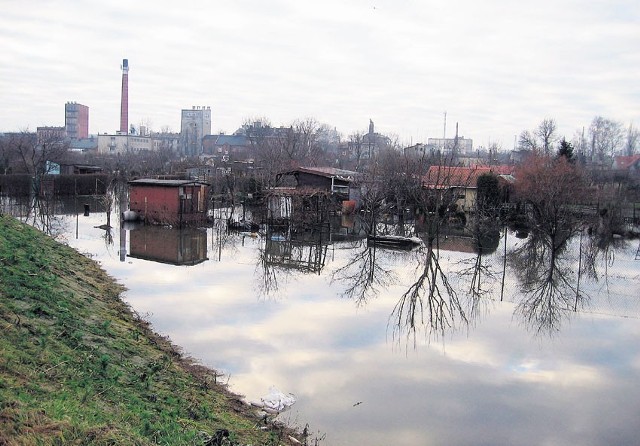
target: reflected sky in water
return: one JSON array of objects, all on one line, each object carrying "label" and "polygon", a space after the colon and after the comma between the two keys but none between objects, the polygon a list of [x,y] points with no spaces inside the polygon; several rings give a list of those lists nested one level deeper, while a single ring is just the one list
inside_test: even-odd
[{"label": "reflected sky in water", "polygon": [[[343,296],[345,283],[332,279],[332,273],[349,262],[357,248],[347,244],[330,244],[322,274],[278,273],[277,291],[264,293],[263,239],[236,235],[219,251],[215,229],[207,229],[207,261],[191,266],[179,266],[128,257],[119,261],[119,229],[113,229],[114,244],[105,244],[104,230],[94,227],[104,223],[104,213],[79,218],[78,239],[75,235],[76,217],[67,217],[66,242],[100,262],[105,270],[128,288],[124,297],[136,311],[151,321],[155,330],[171,339],[204,364],[224,373],[234,391],[256,401],[273,386],[296,395],[297,403],[279,418],[303,427],[308,422],[312,433],[327,434],[323,444],[338,445],[452,445],[567,445],[634,444],[640,436],[640,344],[639,295],[640,261],[634,259],[637,240],[617,252],[607,280],[581,285],[590,297],[582,310],[564,319],[558,330],[546,336],[532,330],[517,313],[517,288],[512,277],[507,280],[504,301],[499,298],[501,259],[491,264],[498,269],[497,279],[488,282],[490,294],[481,298],[469,325],[455,324],[455,328],[437,334],[418,328],[414,334],[394,333],[392,311],[415,277],[419,254],[378,252],[376,260],[394,275],[390,284],[361,303]],[[440,263],[445,271],[460,270],[472,254],[441,250]],[[464,280],[452,276],[452,283],[464,289]],[[460,299],[467,302],[466,292],[458,290]],[[501,244],[494,258],[501,256]]]}]

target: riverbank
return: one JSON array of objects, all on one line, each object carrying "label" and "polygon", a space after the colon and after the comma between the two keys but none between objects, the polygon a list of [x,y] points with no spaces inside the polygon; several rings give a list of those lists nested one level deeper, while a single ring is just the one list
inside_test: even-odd
[{"label": "riverbank", "polygon": [[147,322],[134,313],[119,297],[124,288],[107,275],[95,262],[8,216],[0,216],[0,381],[0,445],[63,444],[101,445],[111,444],[234,445],[263,445],[298,444],[292,437],[299,436],[288,427],[268,421],[219,382],[220,375],[185,356],[169,340],[154,333]]}]

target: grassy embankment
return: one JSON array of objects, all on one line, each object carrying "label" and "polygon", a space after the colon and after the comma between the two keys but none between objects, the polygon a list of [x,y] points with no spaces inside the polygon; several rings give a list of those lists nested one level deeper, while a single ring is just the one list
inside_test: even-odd
[{"label": "grassy embankment", "polygon": [[[255,445],[290,444],[289,431],[281,426],[267,425],[240,399],[215,382],[215,373],[186,358],[166,339],[157,335],[119,299],[122,289],[96,263],[28,226],[6,216],[0,216],[0,445],[38,445],[61,444],[104,445],[146,445],[151,444],[184,445],[250,444]],[[221,441],[222,433],[229,436]]]}]

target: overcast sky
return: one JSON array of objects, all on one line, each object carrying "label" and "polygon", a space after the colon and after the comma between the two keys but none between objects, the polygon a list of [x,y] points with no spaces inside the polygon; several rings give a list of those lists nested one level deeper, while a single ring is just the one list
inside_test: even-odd
[{"label": "overcast sky", "polygon": [[129,121],[136,126],[143,123],[158,131],[165,126],[179,132],[181,110],[196,105],[212,106],[212,131],[234,132],[247,118],[267,117],[273,125],[288,125],[295,119],[312,118],[337,128],[345,137],[355,131],[366,131],[371,118],[378,132],[398,136],[402,143],[426,142],[427,137],[442,137],[444,133],[453,138],[457,121],[460,135],[474,140],[474,147],[496,143],[509,150],[520,131],[534,129],[544,118],[555,118],[560,134],[570,138],[597,116],[640,126],[640,2],[636,0],[544,0],[526,3],[510,0],[326,0],[314,2],[302,0],[222,0],[160,1],[0,0],[0,49],[0,131],[34,130],[39,125],[64,126],[64,103],[73,100],[90,107],[90,133],[112,132],[118,129],[122,58],[129,58]]}]

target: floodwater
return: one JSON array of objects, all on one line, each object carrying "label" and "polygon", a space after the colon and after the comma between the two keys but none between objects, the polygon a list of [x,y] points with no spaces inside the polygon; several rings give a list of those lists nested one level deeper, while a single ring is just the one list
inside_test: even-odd
[{"label": "floodwater", "polygon": [[[250,402],[268,394],[271,386],[295,395],[297,402],[278,418],[301,428],[309,424],[310,444],[345,445],[577,445],[636,444],[640,435],[640,260],[636,260],[638,240],[618,243],[593,255],[591,273],[579,277],[576,273],[585,260],[575,256],[584,240],[574,240],[564,263],[556,269],[561,278],[552,291],[531,283],[532,274],[545,268],[519,251],[527,242],[507,233],[507,266],[504,262],[504,232],[494,253],[478,256],[464,239],[443,240],[437,253],[422,248],[406,251],[367,248],[366,241],[321,240],[317,243],[287,243],[287,236],[232,234],[216,227],[189,231],[133,227],[108,231],[98,228],[107,220],[104,212],[59,217],[59,238],[99,262],[105,270],[128,288],[123,298],[160,332],[202,363],[225,374],[221,379]],[[528,292],[522,293],[522,282],[528,280]]]}]

